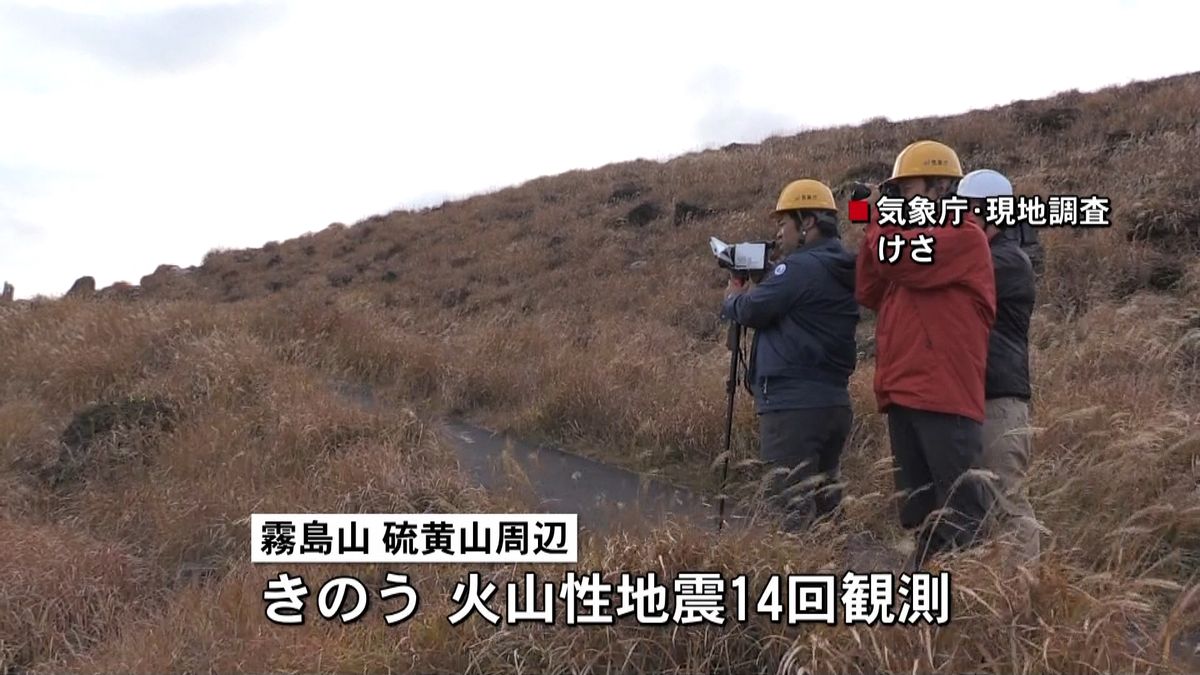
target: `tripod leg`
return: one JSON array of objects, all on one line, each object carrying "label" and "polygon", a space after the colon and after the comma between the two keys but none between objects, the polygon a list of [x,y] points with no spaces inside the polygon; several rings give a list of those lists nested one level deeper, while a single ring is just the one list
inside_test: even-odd
[{"label": "tripod leg", "polygon": [[725,491],[727,480],[734,408],[734,401],[738,382],[737,369],[740,353],[740,342],[743,328],[735,322],[731,322],[729,332],[728,343],[731,349],[730,368],[726,383],[727,401],[724,450],[724,458],[719,501],[718,532],[722,529],[724,520],[725,500]]}]

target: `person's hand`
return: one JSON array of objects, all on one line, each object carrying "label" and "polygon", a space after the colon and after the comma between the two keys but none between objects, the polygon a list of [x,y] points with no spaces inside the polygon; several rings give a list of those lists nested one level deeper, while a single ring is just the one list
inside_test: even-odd
[{"label": "person's hand", "polygon": [[853,200],[862,194],[864,188],[869,192],[861,198],[870,204],[875,206],[881,194],[879,185],[865,182],[855,183],[854,190],[851,194],[851,199]]},{"label": "person's hand", "polygon": [[743,280],[733,276],[731,276],[727,285],[726,292],[726,298],[728,298],[745,293],[749,289],[749,284],[748,280]]},{"label": "person's hand", "polygon": [[[851,201],[865,201],[868,209],[868,216],[877,211],[877,203],[881,196],[881,190],[879,184],[860,182],[856,183],[851,194]],[[872,219],[868,217],[861,224],[864,230],[868,228]]]}]

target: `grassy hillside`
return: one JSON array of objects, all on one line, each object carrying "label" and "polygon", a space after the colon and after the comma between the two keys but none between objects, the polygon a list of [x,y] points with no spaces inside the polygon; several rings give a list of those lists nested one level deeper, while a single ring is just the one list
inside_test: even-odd
[{"label": "grassy hillside", "polygon": [[[0,553],[0,670],[69,671],[262,670],[560,672],[623,664],[659,672],[774,670],[781,661],[822,672],[1162,671],[1175,636],[1200,626],[1200,263],[1200,76],[1194,75],[942,118],[823,130],[659,162],[637,161],[553,177],[417,213],[393,213],[251,250],[213,252],[194,270],[161,269],[133,289],[106,289],[97,297],[0,304],[0,528],[12,545]],[[771,625],[767,622],[679,631],[626,624],[610,629],[446,624],[452,585],[467,570],[451,566],[411,567],[425,602],[416,620],[391,628],[373,615],[353,627],[313,620],[303,628],[272,627],[263,616],[262,591],[273,570],[246,562],[244,518],[263,511],[457,512],[513,508],[467,485],[427,426],[442,413],[467,414],[527,436],[553,438],[589,453],[699,486],[712,485],[711,463],[721,445],[727,354],[715,315],[725,281],[706,249],[710,233],[731,241],[774,232],[765,217],[784,183],[807,174],[842,189],[850,180],[882,178],[900,147],[927,136],[957,147],[967,168],[991,167],[1008,173],[1021,193],[1110,196],[1116,208],[1110,230],[1043,230],[1046,263],[1033,330],[1035,445],[1032,502],[1052,534],[1044,561],[1024,572],[1001,564],[1003,550],[990,546],[954,562],[955,620],[940,631]],[[582,542],[579,570],[749,573],[761,585],[768,574],[840,568],[839,541],[852,532],[897,537],[886,436],[871,395],[872,359],[866,348],[851,385],[857,418],[846,462],[848,519],[836,529],[794,539],[761,532],[720,538],[671,526],[647,538]],[[370,383],[389,401],[382,411],[364,411],[331,392],[332,379]],[[738,454],[754,456],[753,413],[741,396]],[[383,581],[382,568],[304,569],[315,581],[348,572]],[[488,567],[493,581],[519,577],[523,568]],[[861,234],[846,224],[852,246]]]},{"label": "grassy hillside", "polygon": [[[1083,95],[1075,93],[948,118],[839,128],[686,156],[666,163],[638,161],[530,181],[522,186],[416,213],[397,212],[250,250],[212,252],[193,274],[152,278],[150,295],[220,301],[293,295],[311,298],[336,293],[372,309],[372,340],[395,359],[376,359],[361,374],[452,410],[492,412],[492,423],[527,434],[539,433],[598,446],[650,470],[689,463],[720,446],[724,338],[715,316],[725,278],[712,262],[706,243],[711,234],[730,240],[774,234],[767,215],[781,186],[800,175],[817,176],[843,192],[848,181],[884,177],[899,149],[914,139],[933,137],[955,146],[967,168],[992,167],[1007,173],[1023,194],[1096,194],[1112,198],[1114,227],[1107,230],[1045,230],[1047,272],[1041,283],[1039,321],[1060,327],[1105,303],[1120,303],[1138,291],[1178,292],[1200,241],[1200,134],[1200,76],[1186,76]],[[868,385],[872,365],[864,361],[855,386]],[[861,232],[845,222],[846,241],[856,245]],[[697,480],[691,467],[673,472],[681,480]],[[1051,337],[1038,334],[1039,348]],[[869,316],[861,334],[870,336]]]}]

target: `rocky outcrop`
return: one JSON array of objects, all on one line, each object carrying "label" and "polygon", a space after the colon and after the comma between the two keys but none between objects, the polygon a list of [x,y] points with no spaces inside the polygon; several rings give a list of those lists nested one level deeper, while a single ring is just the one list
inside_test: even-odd
[{"label": "rocky outcrop", "polygon": [[67,292],[65,297],[80,298],[90,297],[95,294],[96,290],[94,277],[89,276],[85,276],[77,279]]},{"label": "rocky outcrop", "polygon": [[72,483],[81,478],[134,463],[149,464],[159,438],[172,430],[178,418],[176,407],[166,399],[154,398],[126,397],[122,399],[97,403],[78,412],[62,433],[60,439],[60,453],[57,463],[43,472],[43,478],[55,486]]},{"label": "rocky outcrop", "polygon": [[183,269],[175,265],[162,264],[158,266],[153,273],[142,277],[139,284],[146,294],[157,297],[177,299],[188,295],[196,289],[196,283],[193,277],[194,268]]},{"label": "rocky outcrop", "polygon": [[637,227],[642,227],[656,220],[661,214],[661,210],[657,203],[651,202],[644,202],[628,212],[626,216],[626,222]]},{"label": "rocky outcrop", "polygon": [[142,297],[142,288],[125,282],[117,282],[101,290],[97,295],[102,298],[122,300],[134,300]]}]

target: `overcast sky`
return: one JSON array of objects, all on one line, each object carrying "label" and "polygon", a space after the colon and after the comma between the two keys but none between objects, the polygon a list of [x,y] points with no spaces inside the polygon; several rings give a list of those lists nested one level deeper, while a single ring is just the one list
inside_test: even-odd
[{"label": "overcast sky", "polygon": [[885,115],[892,119],[953,113],[1056,93],[1200,70],[1198,3],[1129,1],[968,3],[964,2],[649,2],[355,2],[219,3],[66,1],[30,3],[0,1],[0,279],[14,283],[18,297],[62,294],[78,276],[93,275],[100,287],[122,279],[134,283],[161,263],[193,265],[211,248],[257,246],[402,207],[427,205],[545,175],[637,158],[665,159],[691,150]]}]

